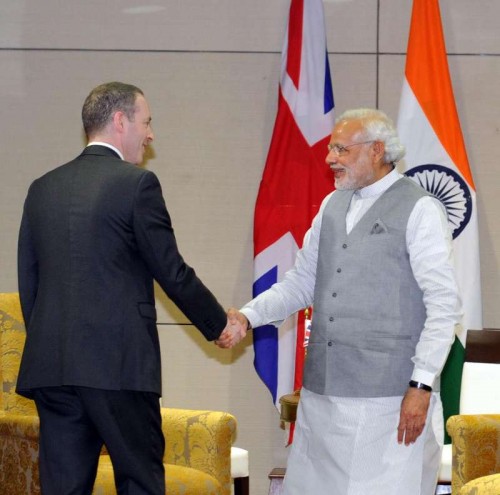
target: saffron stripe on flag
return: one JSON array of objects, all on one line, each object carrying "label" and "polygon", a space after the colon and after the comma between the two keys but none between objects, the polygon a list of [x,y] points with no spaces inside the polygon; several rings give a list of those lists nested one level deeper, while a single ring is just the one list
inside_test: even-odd
[{"label": "saffron stripe on flag", "polygon": [[[459,412],[459,400],[466,334],[467,329],[482,329],[482,321],[477,214],[475,188],[468,161],[453,93],[449,71],[438,0],[414,0],[408,46],[405,75],[398,118],[398,129],[400,137],[407,150],[405,161],[407,174],[444,203],[452,233],[457,281],[462,296],[464,313],[463,328],[459,329],[441,377],[441,391],[445,420],[450,416]],[[449,444],[450,440],[446,435],[445,441]]]}]

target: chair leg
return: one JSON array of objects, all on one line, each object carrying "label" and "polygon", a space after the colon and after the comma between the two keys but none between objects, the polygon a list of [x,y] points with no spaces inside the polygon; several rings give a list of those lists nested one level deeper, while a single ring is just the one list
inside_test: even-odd
[{"label": "chair leg", "polygon": [[451,483],[449,482],[438,481],[438,483],[436,487],[435,495],[448,495],[452,494],[451,487]]},{"label": "chair leg", "polygon": [[282,493],[282,488],[284,477],[286,472],[286,468],[273,468],[269,475],[270,483],[268,495],[278,495]]},{"label": "chair leg", "polygon": [[248,476],[246,477],[242,477],[234,478],[234,495],[249,495],[249,478]]}]

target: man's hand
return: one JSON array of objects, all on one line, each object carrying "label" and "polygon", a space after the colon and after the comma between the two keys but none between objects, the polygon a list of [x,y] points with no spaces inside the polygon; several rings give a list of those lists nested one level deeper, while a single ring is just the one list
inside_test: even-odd
[{"label": "man's hand", "polygon": [[244,315],[234,308],[230,308],[228,311],[228,320],[225,328],[219,337],[215,342],[220,348],[231,348],[240,342],[246,335],[248,325],[248,321]]},{"label": "man's hand", "polygon": [[401,405],[400,419],[398,427],[398,443],[408,445],[415,442],[422,432],[424,428],[431,397],[431,392],[415,388],[408,388]]},{"label": "man's hand", "polygon": [[245,335],[250,326],[249,322],[245,315],[238,310],[234,308],[229,308],[228,312],[227,313],[229,320],[234,323],[239,322],[245,330]]}]

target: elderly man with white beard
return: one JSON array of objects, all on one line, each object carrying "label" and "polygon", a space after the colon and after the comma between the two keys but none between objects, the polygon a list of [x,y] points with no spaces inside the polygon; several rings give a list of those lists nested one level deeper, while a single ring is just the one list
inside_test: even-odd
[{"label": "elderly man with white beard", "polygon": [[414,182],[398,173],[395,165],[405,154],[391,120],[380,110],[357,109],[345,112],[338,119],[331,135],[326,161],[334,173],[336,190],[325,198],[297,256],[294,266],[281,281],[237,311],[233,309],[229,313],[251,329],[270,323],[278,325],[292,313],[313,304],[314,311],[294,440],[289,457],[284,484],[284,495],[400,495],[432,495],[435,491],[444,431],[441,400],[439,394],[440,376],[461,318],[461,307],[452,261],[451,235],[443,205]]}]

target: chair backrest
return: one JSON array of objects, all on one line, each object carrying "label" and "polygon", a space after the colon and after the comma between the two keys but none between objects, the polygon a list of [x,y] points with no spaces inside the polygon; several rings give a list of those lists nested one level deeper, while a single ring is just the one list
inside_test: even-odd
[{"label": "chair backrest", "polygon": [[25,328],[20,305],[18,293],[0,293],[0,411],[16,414],[25,415],[31,415],[36,413],[36,409],[32,401],[18,395],[15,392],[21,357],[24,346],[26,334]]},{"label": "chair backrest", "polygon": [[462,376],[460,404],[460,414],[500,414],[500,329],[485,329],[483,330],[469,330],[467,333],[465,361]]}]

